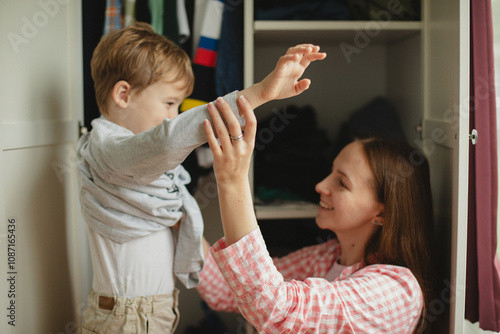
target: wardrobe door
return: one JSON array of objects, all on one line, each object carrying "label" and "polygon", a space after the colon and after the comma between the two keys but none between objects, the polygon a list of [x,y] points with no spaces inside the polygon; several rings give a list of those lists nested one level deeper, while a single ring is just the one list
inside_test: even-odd
[{"label": "wardrobe door", "polygon": [[469,0],[443,0],[441,1],[425,1],[424,10],[423,66],[424,70],[424,112],[422,126],[422,137],[420,143],[430,160],[434,204],[437,227],[438,243],[441,247],[442,268],[444,285],[448,291],[441,291],[441,299],[434,302],[434,306],[430,310],[432,316],[443,312],[441,306],[449,306],[450,314],[450,333],[463,333],[463,327],[465,303],[465,282],[467,231],[467,221],[469,118]]},{"label": "wardrobe door", "polygon": [[47,0],[2,1],[0,3],[0,50],[0,203],[0,265],[2,277],[0,281],[0,333],[72,333],[77,331],[80,311],[85,302],[78,299],[80,287],[88,293],[90,270],[79,271],[79,266],[89,262],[85,252],[78,249],[83,244],[85,232],[80,230],[84,225],[79,222],[76,182],[75,148],[79,133],[78,122],[82,117],[81,1]]}]

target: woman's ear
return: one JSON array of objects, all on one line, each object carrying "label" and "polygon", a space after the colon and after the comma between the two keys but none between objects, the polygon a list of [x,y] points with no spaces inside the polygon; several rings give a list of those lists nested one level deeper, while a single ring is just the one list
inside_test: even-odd
[{"label": "woman's ear", "polygon": [[121,80],[114,85],[114,86],[112,90],[112,98],[116,105],[117,105],[122,108],[126,108],[128,105],[130,101],[131,86],[130,85],[127,81]]}]

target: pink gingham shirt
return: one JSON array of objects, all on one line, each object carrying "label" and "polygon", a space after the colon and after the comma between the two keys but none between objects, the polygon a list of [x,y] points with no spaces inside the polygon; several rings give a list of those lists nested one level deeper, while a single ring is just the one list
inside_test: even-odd
[{"label": "pink gingham shirt", "polygon": [[215,310],[239,312],[261,333],[413,333],[418,324],[423,304],[423,297],[417,281],[408,268],[381,264],[365,266],[359,263],[345,269],[338,278],[331,282],[323,279],[335,261],[340,257],[341,249],[337,240],[330,240],[322,244],[304,248],[282,258],[271,260],[259,228],[232,245],[227,247],[224,239],[219,240],[211,249],[201,275],[201,283],[197,288],[204,300]]}]

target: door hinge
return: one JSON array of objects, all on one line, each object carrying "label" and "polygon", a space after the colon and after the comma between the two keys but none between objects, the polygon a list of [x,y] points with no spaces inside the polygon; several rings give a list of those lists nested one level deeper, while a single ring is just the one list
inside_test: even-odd
[{"label": "door hinge", "polygon": [[469,139],[470,139],[472,144],[475,145],[477,143],[478,139],[478,133],[476,129],[473,129],[471,133],[470,135],[469,133]]}]

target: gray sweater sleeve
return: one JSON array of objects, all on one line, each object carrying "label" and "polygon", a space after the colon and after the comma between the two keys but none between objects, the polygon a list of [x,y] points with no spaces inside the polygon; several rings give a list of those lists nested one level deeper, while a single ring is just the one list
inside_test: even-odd
[{"label": "gray sweater sleeve", "polygon": [[[189,193],[185,186],[189,179],[189,175],[180,165],[193,149],[207,141],[202,124],[205,119],[211,119],[205,105],[186,111],[172,120],[165,119],[162,124],[142,133],[135,135],[130,131],[102,117],[94,121],[92,131],[81,138],[78,147],[80,198],[83,216],[93,230],[115,242],[122,243],[144,236],[174,224],[183,217],[179,233],[174,263],[174,271],[177,276],[188,288],[196,286],[198,282],[198,275],[202,268],[204,258],[201,240],[203,233],[203,219],[196,201]],[[236,102],[236,93],[232,92],[224,97],[243,126],[245,121],[239,114]]]},{"label": "gray sweater sleeve", "polygon": [[[154,181],[167,170],[172,170],[181,164],[194,149],[207,141],[203,128],[203,121],[210,118],[205,104],[184,112],[172,120],[165,119],[162,124],[144,132],[134,135],[126,129],[122,131],[97,131],[96,136],[103,136],[103,138],[90,139],[94,143],[100,143],[99,148],[92,154],[102,173],[101,177],[113,181],[114,177],[123,178],[132,178],[138,183],[144,185]],[[241,125],[244,126],[244,118],[240,117],[236,100],[236,91],[224,96],[225,101],[230,105],[233,111],[240,121]],[[119,126],[110,122],[103,122],[100,126]]]}]

